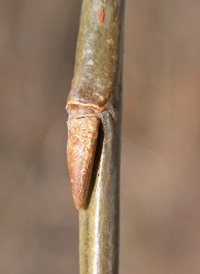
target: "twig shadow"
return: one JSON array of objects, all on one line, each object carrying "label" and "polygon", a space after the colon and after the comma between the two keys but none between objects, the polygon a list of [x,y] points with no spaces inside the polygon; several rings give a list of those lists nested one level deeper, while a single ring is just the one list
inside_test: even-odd
[{"label": "twig shadow", "polygon": [[84,206],[85,211],[88,208],[91,198],[94,188],[96,179],[98,175],[98,172],[100,161],[101,156],[102,152],[104,136],[103,126],[102,121],[100,121],[99,130],[98,138],[97,141],[97,145],[94,160],[92,172],[91,177],[89,184],[89,187],[87,196]]}]

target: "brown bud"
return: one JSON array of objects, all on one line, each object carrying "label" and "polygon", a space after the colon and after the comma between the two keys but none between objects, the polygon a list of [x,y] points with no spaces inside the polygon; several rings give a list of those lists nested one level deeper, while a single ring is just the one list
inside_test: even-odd
[{"label": "brown bud", "polygon": [[67,153],[67,160],[72,191],[73,200],[76,207],[79,211],[84,205],[84,202],[87,195],[89,183],[90,178],[93,165],[94,157],[96,149],[97,137],[98,137],[99,119],[95,113],[87,109],[82,108],[78,110],[72,111],[69,116],[68,125],[68,130]]}]

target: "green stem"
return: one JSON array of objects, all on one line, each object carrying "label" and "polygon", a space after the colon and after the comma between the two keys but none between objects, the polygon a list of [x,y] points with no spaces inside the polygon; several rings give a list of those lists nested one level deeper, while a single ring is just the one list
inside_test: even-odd
[{"label": "green stem", "polygon": [[[116,40],[117,55],[115,66],[110,68],[112,70],[109,75],[116,76],[109,80],[114,82],[112,86],[112,96],[109,102],[110,107],[100,114],[101,123],[92,177],[90,183],[89,194],[87,200],[87,207],[79,211],[79,245],[80,267],[80,274],[118,274],[119,248],[119,187],[120,153],[120,138],[121,116],[121,101],[122,71],[123,19],[124,1],[110,0],[92,0],[83,0],[83,6],[87,6],[92,2],[97,4],[92,6],[94,9],[94,16],[96,16],[96,11],[95,7],[104,2],[105,16],[114,9],[118,8],[117,20],[113,21],[115,25],[117,33]],[[84,25],[91,17],[91,13],[87,18],[86,9],[82,9],[82,13],[81,18],[84,18]],[[83,24],[80,29],[84,29]],[[107,28],[111,27],[108,24]],[[110,9],[108,12],[106,8]]]}]

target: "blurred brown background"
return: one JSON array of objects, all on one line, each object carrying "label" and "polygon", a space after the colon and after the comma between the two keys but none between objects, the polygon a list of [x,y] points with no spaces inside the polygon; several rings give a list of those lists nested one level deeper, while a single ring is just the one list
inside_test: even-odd
[{"label": "blurred brown background", "polygon": [[[123,98],[124,104],[123,115],[121,184],[121,225],[120,274],[196,274],[200,272],[200,146],[200,1],[196,0],[130,0],[126,0],[125,25],[124,83]],[[72,201],[65,157],[66,129],[66,119],[65,104],[73,72],[74,59],[80,12],[81,1],[65,0],[52,1],[48,0],[0,0],[0,168],[0,274],[64,274],[78,273],[78,215]]]}]

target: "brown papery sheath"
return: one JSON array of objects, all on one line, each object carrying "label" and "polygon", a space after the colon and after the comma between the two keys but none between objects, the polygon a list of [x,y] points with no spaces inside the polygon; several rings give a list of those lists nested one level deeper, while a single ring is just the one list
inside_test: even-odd
[{"label": "brown papery sheath", "polygon": [[76,59],[75,63],[74,76],[71,89],[69,94],[66,108],[69,114],[68,124],[67,160],[72,190],[72,194],[75,205],[78,210],[82,208],[86,199],[92,170],[98,135],[98,130],[102,112],[112,110],[118,106],[118,99],[115,93],[116,80],[118,79],[120,58],[119,49],[120,30],[119,25],[119,8],[118,1],[110,0],[84,0],[83,2],[76,54]]}]

